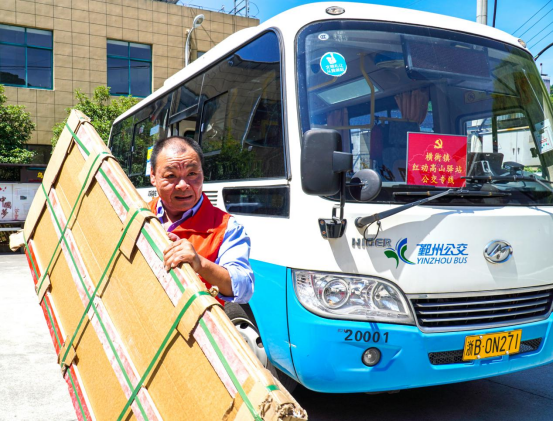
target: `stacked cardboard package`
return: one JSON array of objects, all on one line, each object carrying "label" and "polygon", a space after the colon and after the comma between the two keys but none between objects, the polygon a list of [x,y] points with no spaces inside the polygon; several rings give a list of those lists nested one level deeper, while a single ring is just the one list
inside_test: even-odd
[{"label": "stacked cardboard package", "polygon": [[29,213],[23,232],[12,236],[12,248],[24,246],[35,284],[39,302],[46,318],[62,372],[80,420],[305,420],[307,415],[294,399],[262,365],[248,347],[218,304],[188,264],[169,272],[164,270],[162,251],[170,242],[162,226],[149,210],[85,115],[73,110],[59,140]]}]

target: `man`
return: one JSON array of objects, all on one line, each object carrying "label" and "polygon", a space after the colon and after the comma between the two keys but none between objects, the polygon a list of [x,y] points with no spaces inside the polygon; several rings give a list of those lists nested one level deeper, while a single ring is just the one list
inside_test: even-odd
[{"label": "man", "polygon": [[219,290],[218,300],[242,303],[247,303],[253,294],[253,273],[249,262],[250,240],[243,227],[230,215],[213,206],[202,192],[203,182],[203,154],[199,145],[192,138],[170,137],[155,144],[151,156],[151,184],[156,187],[159,197],[152,200],[149,204],[151,210],[160,220],[173,243],[164,252],[164,264],[167,270],[175,267],[184,262],[189,263],[208,288],[215,285]]}]

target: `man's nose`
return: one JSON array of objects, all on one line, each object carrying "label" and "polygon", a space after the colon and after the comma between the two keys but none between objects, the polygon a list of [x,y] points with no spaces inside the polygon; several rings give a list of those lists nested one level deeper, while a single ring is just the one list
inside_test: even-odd
[{"label": "man's nose", "polygon": [[176,187],[176,189],[182,190],[186,190],[189,186],[189,185],[186,180],[182,178],[183,179],[180,179]]}]

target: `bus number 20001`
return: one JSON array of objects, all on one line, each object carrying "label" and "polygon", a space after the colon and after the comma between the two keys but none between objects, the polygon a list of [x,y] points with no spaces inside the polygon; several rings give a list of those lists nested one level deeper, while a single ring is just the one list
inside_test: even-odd
[{"label": "bus number 20001", "polygon": [[376,343],[383,341],[384,343],[388,343],[389,332],[382,333],[378,332],[362,331],[355,331],[347,329],[345,330],[338,330],[344,332],[346,336],[344,340],[347,341],[355,341],[360,342],[362,341],[367,343],[371,342]]}]

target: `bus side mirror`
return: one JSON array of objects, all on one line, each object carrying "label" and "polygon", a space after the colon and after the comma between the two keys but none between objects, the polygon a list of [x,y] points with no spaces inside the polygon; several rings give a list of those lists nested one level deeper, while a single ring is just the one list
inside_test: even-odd
[{"label": "bus side mirror", "polygon": [[341,136],[336,130],[326,129],[310,129],[304,135],[301,150],[301,176],[302,188],[305,193],[310,195],[325,196],[332,196],[338,193],[341,189],[341,184],[345,172],[352,170],[352,166],[353,158],[352,154],[342,152],[342,141]]}]

